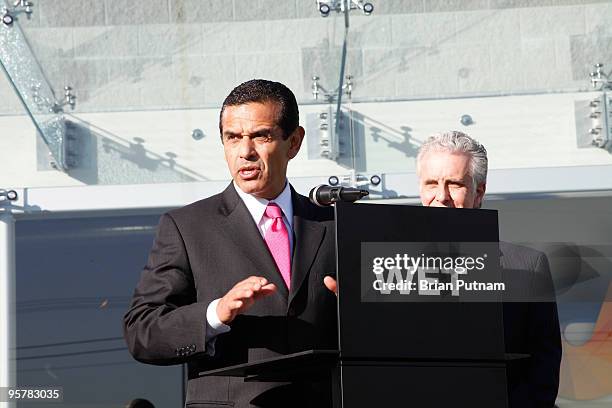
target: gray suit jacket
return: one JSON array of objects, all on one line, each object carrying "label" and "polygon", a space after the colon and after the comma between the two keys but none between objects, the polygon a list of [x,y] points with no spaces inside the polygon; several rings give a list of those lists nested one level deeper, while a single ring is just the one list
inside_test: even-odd
[{"label": "gray suit jacket", "polygon": [[507,372],[509,401],[509,407],[553,407],[558,392],[560,363],[562,355],[559,323],[556,305],[552,296],[548,299],[541,299],[544,291],[553,296],[553,285],[546,256],[541,252],[517,245],[500,242],[500,259],[504,281],[524,291],[523,295],[526,300],[537,300],[539,301],[507,302],[503,304],[505,350],[509,353],[531,354],[531,358],[511,364]]},{"label": "gray suit jacket", "polygon": [[[241,378],[213,377],[197,377],[200,371],[267,358],[309,349],[337,349],[336,297],[322,285],[324,276],[335,271],[333,210],[316,207],[292,189],[294,240],[291,287],[288,291],[269,251],[248,210],[231,184],[223,193],[164,214],[161,218],[154,244],[124,320],[125,337],[130,351],[137,360],[152,364],[164,365],[188,363],[188,383],[186,405],[190,407],[304,406],[318,406],[329,401],[328,389],[318,384],[289,384],[244,382]],[[238,282],[252,275],[263,276],[276,284],[277,292],[256,302],[244,315],[240,315],[231,323],[231,331],[216,337],[214,358],[204,355],[206,308],[211,301],[221,297]]]}]

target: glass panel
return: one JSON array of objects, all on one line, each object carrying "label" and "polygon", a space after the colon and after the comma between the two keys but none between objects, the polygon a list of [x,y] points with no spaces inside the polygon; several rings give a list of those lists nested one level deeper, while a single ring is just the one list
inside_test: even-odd
[{"label": "glass panel", "polygon": [[517,2],[501,1],[443,2],[374,2],[375,8],[373,15],[352,18],[351,31],[360,41],[359,47],[363,50],[363,74],[355,77],[355,97],[362,99],[446,98],[452,96],[508,94],[557,91],[572,92],[590,90],[589,74],[596,63],[603,62],[606,73],[612,68],[612,51],[608,45],[610,37],[610,1],[532,1]]},{"label": "glass panel", "polygon": [[[22,21],[26,35],[52,87],[57,90],[71,84],[78,98],[74,114],[67,116],[67,174],[55,174],[41,146],[37,146],[37,172],[16,172],[22,186],[55,185],[162,183],[229,179],[219,141],[217,124],[220,104],[229,91],[239,83],[252,78],[267,78],[282,82],[292,89],[303,106],[302,121],[306,124],[308,114],[327,109],[327,101],[336,94],[344,30],[344,15],[333,11],[326,19],[321,16],[315,2],[280,2],[271,7],[246,1],[206,3],[188,1],[164,0],[126,10],[123,3],[85,1],[82,8],[61,7],[45,2],[35,5],[32,21]],[[320,157],[317,148],[318,139],[305,141],[303,153],[296,161],[296,171],[310,170],[309,175],[326,175],[344,172],[345,168]],[[321,89],[318,100],[312,96],[313,76],[318,76]],[[317,166],[306,163],[313,159]],[[43,171],[44,177],[34,177]],[[313,142],[315,148],[307,149]]]},{"label": "glass panel", "polygon": [[[371,83],[367,76],[372,75],[374,67],[368,65],[368,58],[382,46],[388,46],[392,28],[387,6],[381,5],[382,11],[378,9],[379,2],[374,2],[374,13],[367,15],[354,5],[358,3],[354,1],[352,10],[348,13],[349,27],[347,38],[347,57],[345,63],[345,71],[342,76],[343,83],[342,96],[342,110],[341,125],[338,136],[341,142],[340,154],[350,157],[348,184],[358,184],[378,190],[370,182],[370,177],[375,174],[414,171],[414,159],[418,146],[412,137],[410,127],[405,125],[395,126],[384,119],[379,118],[378,112],[387,110],[385,105],[378,103],[375,110],[367,108],[374,106],[363,102],[371,96],[378,98],[383,94],[388,95],[381,100],[388,99],[390,88],[381,82]],[[388,73],[380,73],[386,80],[390,79]],[[394,116],[399,114],[398,110],[392,109]]]},{"label": "glass panel", "polygon": [[[122,320],[150,248],[159,215],[142,216],[37,220],[21,220],[16,223],[16,278],[17,374],[16,385],[63,386],[65,399],[58,406],[100,407],[125,406],[133,399],[146,398],[157,407],[181,406],[182,402],[181,366],[155,367],[136,362],[127,351],[122,331]],[[23,402],[19,407],[30,406]]]},{"label": "glass panel", "polygon": [[554,283],[558,294],[557,299],[562,338],[563,354],[559,395],[557,406],[564,408],[573,408],[609,405],[612,400],[612,324],[612,233],[612,197],[584,197],[580,198],[548,198],[533,200],[508,200],[490,201],[486,207],[499,210],[500,236],[502,240],[522,244],[547,253]]},{"label": "glass panel", "polygon": [[[432,132],[450,129],[464,130],[491,147],[491,168],[555,167],[612,164],[609,113],[601,109],[610,98],[600,92],[612,67],[611,41],[612,5],[611,1],[475,1],[469,2],[375,1],[371,16],[356,8],[349,13],[350,26],[345,58],[343,56],[345,14],[333,10],[324,19],[313,1],[227,1],[157,0],[126,5],[118,0],[81,0],[76,8],[45,1],[35,4],[32,19],[18,21],[52,88],[37,91],[42,95],[71,84],[77,96],[77,107],[71,116],[67,114],[65,174],[53,170],[44,147],[24,142],[29,137],[23,125],[1,115],[12,111],[0,104],[0,126],[13,130],[5,135],[7,146],[19,146],[19,160],[12,174],[0,183],[26,187],[95,184],[121,184],[200,181],[229,179],[217,137],[218,112],[221,101],[236,84],[255,77],[271,78],[287,84],[297,94],[307,135],[303,151],[290,166],[291,175],[348,176],[349,183],[376,173],[414,172],[414,157],[419,144]],[[350,83],[351,99],[342,94],[347,135],[321,132],[321,127],[334,126],[333,116],[343,65],[342,86]],[[48,122],[57,135],[63,131],[59,122]],[[12,152],[0,151],[0,161],[10,161]],[[357,1],[338,0],[330,5],[366,3]],[[603,63],[599,71],[592,64]]]},{"label": "glass panel", "polygon": [[[38,131],[49,148],[55,160],[56,168],[65,168],[64,146],[65,132],[64,120],[61,114],[61,106],[57,105],[56,99],[53,91],[46,79],[19,25],[19,21],[16,16],[13,24],[9,25],[0,22],[0,66],[19,96]],[[8,9],[3,4],[9,5],[3,0],[0,4],[0,11]]]}]

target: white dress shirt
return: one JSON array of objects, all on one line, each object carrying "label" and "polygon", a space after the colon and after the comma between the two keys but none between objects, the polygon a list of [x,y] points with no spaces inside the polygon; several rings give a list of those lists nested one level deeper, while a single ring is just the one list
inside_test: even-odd
[{"label": "white dress shirt", "polygon": [[[234,181],[233,185],[236,191],[246,206],[261,234],[264,238],[266,233],[273,223],[274,219],[265,216],[265,210],[270,202],[274,202],[281,208],[283,215],[283,220],[288,231],[290,248],[293,248],[293,211],[290,184],[286,182],[285,187],[279,196],[272,200],[267,200],[253,196],[242,191]],[[205,353],[212,356],[215,352],[215,339],[217,335],[230,331],[230,327],[220,321],[216,312],[217,305],[220,299],[216,299],[209,304],[207,308],[206,319],[206,342]]]}]

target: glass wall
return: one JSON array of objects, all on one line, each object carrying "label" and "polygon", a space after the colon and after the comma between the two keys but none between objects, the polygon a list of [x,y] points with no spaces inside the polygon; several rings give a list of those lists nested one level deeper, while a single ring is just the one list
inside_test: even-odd
[{"label": "glass wall", "polygon": [[[178,407],[183,403],[182,366],[159,367],[142,364],[135,361],[128,352],[123,337],[122,321],[152,242],[159,215],[138,215],[132,216],[76,217],[64,219],[20,220],[16,223],[16,331],[16,385],[63,387],[63,407],[123,407],[136,398],[146,398],[157,407]],[[26,402],[16,405],[22,407],[30,406]],[[30,402],[33,407],[40,403]]]},{"label": "glass wall", "polygon": [[500,200],[490,201],[486,206],[499,210],[500,239],[544,251],[548,257],[556,291],[563,350],[559,396],[557,402],[558,408],[601,407],[612,405],[612,200],[610,196],[594,197],[549,197],[537,199]]},{"label": "glass wall", "polygon": [[[43,0],[35,3],[30,20],[20,15],[19,22],[53,89],[60,92],[70,83],[79,94],[76,112],[89,112],[217,106],[237,83],[257,77],[273,78],[287,84],[303,103],[313,103],[312,76],[318,76],[320,85],[332,93],[338,86],[345,32],[344,12],[332,10],[326,19],[319,12],[315,1],[229,0],[152,0],[144,4],[127,4],[117,0],[69,0],[59,4],[52,0]],[[598,61],[612,69],[612,52],[607,44],[612,33],[610,1],[552,0],[513,1],[508,0],[440,1],[374,1],[374,10],[369,16],[357,9],[349,13],[345,74],[352,77],[352,98],[356,100],[457,96],[491,94],[503,95],[530,92],[586,91],[590,89],[589,74]]]},{"label": "glass wall", "polygon": [[[612,68],[612,2],[575,0],[372,1],[374,9],[368,16],[360,9],[341,11],[341,4],[365,4],[346,0],[328,1],[331,10],[325,18],[313,0],[206,0],[159,0],[130,4],[115,0],[41,0],[33,6],[31,15],[17,14],[13,26],[0,25],[0,37],[33,55],[45,79],[38,88],[19,85],[19,76],[32,75],[33,62],[2,57],[24,101],[36,99],[47,87],[55,92],[48,105],[58,109],[65,128],[55,126],[35,138],[36,130],[17,118],[25,111],[7,78],[0,78],[0,113],[6,146],[3,161],[18,155],[24,159],[13,163],[12,172],[0,177],[0,183],[18,187],[185,182],[230,179],[222,159],[218,135],[218,109],[223,99],[236,84],[258,77],[282,81],[295,92],[301,105],[308,146],[295,161],[290,176],[389,173],[414,171],[414,153],[423,139],[432,132],[450,128],[465,130],[494,146],[497,168],[612,164],[608,121],[607,74]],[[532,157],[516,153],[526,143],[531,143]]]}]

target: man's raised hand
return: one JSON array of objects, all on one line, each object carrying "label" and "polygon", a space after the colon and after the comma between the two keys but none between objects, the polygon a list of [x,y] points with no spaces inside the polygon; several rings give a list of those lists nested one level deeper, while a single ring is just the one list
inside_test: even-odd
[{"label": "man's raised hand", "polygon": [[263,297],[271,294],[276,291],[276,287],[273,283],[269,283],[266,278],[254,276],[239,282],[222,297],[218,303],[216,309],[217,316],[222,323],[227,324],[231,323],[237,315],[244,312],[250,308],[254,302]]}]

